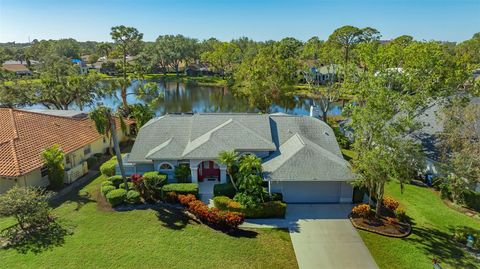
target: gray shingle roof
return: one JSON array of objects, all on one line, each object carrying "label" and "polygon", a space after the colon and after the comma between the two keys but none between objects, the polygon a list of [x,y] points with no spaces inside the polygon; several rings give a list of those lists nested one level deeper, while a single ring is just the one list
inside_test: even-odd
[{"label": "gray shingle roof", "polygon": [[216,159],[220,151],[227,150],[250,151],[266,151],[271,153],[264,161],[265,176],[267,180],[330,181],[345,181],[353,178],[348,162],[344,160],[332,129],[321,120],[305,116],[297,116],[282,114],[237,114],[208,113],[202,114],[167,115],[152,120],[141,128],[129,157],[129,162],[142,162],[154,159]]}]

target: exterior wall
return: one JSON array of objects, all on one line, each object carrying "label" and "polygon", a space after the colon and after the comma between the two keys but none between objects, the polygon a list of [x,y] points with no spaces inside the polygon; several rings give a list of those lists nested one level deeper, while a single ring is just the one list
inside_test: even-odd
[{"label": "exterior wall", "polygon": [[340,200],[338,201],[341,203],[352,203],[353,201],[353,186],[348,182],[341,182]]},{"label": "exterior wall", "polygon": [[[173,182],[174,180],[174,170],[177,165],[178,165],[178,161],[174,160],[155,160],[153,163],[153,168],[154,171],[158,171],[168,176],[167,178],[169,182]],[[160,166],[165,163],[168,164],[173,168],[171,169],[160,169]]]},{"label": "exterior wall", "polygon": [[46,176],[42,178],[41,176],[41,172],[40,168],[39,168],[25,175],[15,178],[6,178],[0,177],[0,194],[5,192],[15,185],[22,186],[34,186],[45,187],[49,185],[48,176]]}]

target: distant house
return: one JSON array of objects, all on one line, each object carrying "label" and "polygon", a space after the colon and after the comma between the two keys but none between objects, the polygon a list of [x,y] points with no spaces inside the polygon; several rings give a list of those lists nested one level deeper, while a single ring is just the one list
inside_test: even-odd
[{"label": "distant house", "polygon": [[322,65],[319,67],[311,67],[310,71],[314,76],[315,81],[323,85],[327,84],[328,82],[335,81],[338,77],[339,70],[339,66],[335,64],[330,64],[332,65]]},{"label": "distant house", "polygon": [[71,59],[71,61],[72,63],[77,65],[79,69],[79,73],[82,74],[88,74],[89,70],[88,66],[86,65],[85,61],[84,61],[80,59]]},{"label": "distant house", "polygon": [[7,71],[15,73],[18,76],[32,75],[32,72],[28,69],[26,61],[7,61],[2,64],[2,68],[6,70]]},{"label": "distant house", "polygon": [[213,73],[209,68],[207,64],[197,63],[193,63],[195,64],[191,64],[185,67],[185,74],[189,76],[210,76],[214,75],[214,71]]},{"label": "distant house", "polygon": [[[83,175],[88,171],[86,159],[97,153],[104,153],[109,145],[109,141],[96,131],[94,122],[88,118],[84,112],[78,111],[44,110],[25,110],[0,108],[0,155],[0,194],[6,191],[14,185],[26,186],[28,185],[45,186],[49,184],[46,167],[44,167],[41,153],[44,149],[58,143],[65,153],[65,183],[71,183]],[[118,126],[117,135],[124,141],[126,137]]]},{"label": "distant house", "polygon": [[289,203],[352,203],[352,187],[349,183],[354,179],[349,163],[344,160],[332,129],[324,122],[313,117],[282,114],[260,114],[204,113],[200,114],[186,114],[178,115],[170,114],[151,120],[140,129],[131,152],[123,158],[127,174],[142,173],[149,171],[157,171],[167,174],[169,182],[175,182],[174,169],[179,166],[188,166],[191,170],[191,181],[199,184],[201,195],[212,193],[214,183],[227,183],[226,167],[217,160],[221,151],[235,151],[242,155],[252,154],[262,159],[265,180],[269,191],[282,193],[285,201]]}]

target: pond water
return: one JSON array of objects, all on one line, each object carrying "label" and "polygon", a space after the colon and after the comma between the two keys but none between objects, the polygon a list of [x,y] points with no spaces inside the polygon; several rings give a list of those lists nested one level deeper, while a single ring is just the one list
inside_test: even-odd
[{"label": "pond water", "polygon": [[[135,89],[139,81],[134,81],[128,89],[127,100],[129,104],[142,103],[154,103],[153,107],[157,115],[162,115],[168,113],[192,112],[196,113],[201,112],[258,112],[258,110],[249,106],[247,100],[235,96],[225,87],[193,85],[189,83],[161,80],[151,80],[157,83],[158,87],[158,92],[164,96],[159,98],[157,94],[142,97],[135,95]],[[286,97],[276,104],[271,106],[270,113],[280,112],[299,115],[309,115],[310,107],[314,102],[308,98],[290,97]],[[96,103],[100,102],[109,107],[116,108],[121,104],[120,91],[114,96],[109,96],[101,98],[95,101]],[[342,104],[340,102],[332,105],[329,115],[341,115]],[[31,108],[43,108],[43,105],[36,105]],[[88,111],[91,107],[83,108]],[[70,107],[75,110],[75,105]]]}]

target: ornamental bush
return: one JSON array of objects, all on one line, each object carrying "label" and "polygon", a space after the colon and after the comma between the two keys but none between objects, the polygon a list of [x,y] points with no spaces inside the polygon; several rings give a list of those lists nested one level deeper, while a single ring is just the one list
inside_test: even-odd
[{"label": "ornamental bush", "polygon": [[116,189],[115,186],[111,185],[106,185],[101,187],[101,192],[103,195],[104,196],[105,196],[111,191]]},{"label": "ornamental bush", "polygon": [[192,194],[189,194],[185,195],[178,195],[178,200],[180,203],[181,204],[185,206],[188,206],[189,203],[193,201],[197,200],[195,196]]},{"label": "ornamental bush", "polygon": [[113,185],[112,181],[106,180],[102,182],[101,184],[102,188],[104,186],[110,185],[108,186],[113,186]]},{"label": "ornamental bush", "polygon": [[164,193],[164,198],[163,198],[166,202],[171,203],[177,203],[178,201],[178,194],[176,192],[172,191],[170,192],[168,192]]},{"label": "ornamental bush", "polygon": [[244,218],[243,214],[236,212],[222,211],[216,208],[209,208],[206,204],[199,200],[194,200],[188,203],[188,210],[203,222],[225,231],[229,231],[236,228],[244,222]]},{"label": "ornamental bush", "polygon": [[132,189],[128,191],[126,195],[126,200],[128,203],[135,204],[139,204],[141,201],[141,197],[139,192],[135,190]]},{"label": "ornamental bush", "polygon": [[196,183],[173,183],[171,184],[166,184],[166,185],[162,187],[163,192],[175,192],[178,194],[184,194],[182,195],[192,194],[197,197],[199,197],[198,194],[198,184]]},{"label": "ornamental bush", "polygon": [[463,194],[463,196],[464,204],[468,207],[478,212],[480,212],[480,193],[469,190],[466,190]]},{"label": "ornamental bush", "polygon": [[162,187],[166,184],[167,180],[167,176],[158,172],[154,171],[150,171],[152,172],[147,172],[143,174],[143,183],[150,199],[159,199],[161,196],[161,191]]},{"label": "ornamental bush", "polygon": [[232,183],[222,183],[220,184],[216,184],[215,183],[213,192],[214,196],[226,196],[230,198],[233,198],[237,192]]},{"label": "ornamental bush", "polygon": [[395,215],[400,222],[408,222],[408,217],[404,209],[400,208],[397,208],[395,211]]},{"label": "ornamental bush", "polygon": [[191,182],[190,178],[191,172],[191,168],[186,165],[180,165],[176,167],[174,171],[175,179],[180,183],[189,183]]},{"label": "ornamental bush", "polygon": [[392,198],[388,196],[387,196],[383,198],[383,203],[384,207],[393,212],[398,208],[399,204],[399,202]]},{"label": "ornamental bush", "polygon": [[114,189],[116,190],[112,190],[106,194],[106,198],[109,203],[113,206],[119,205],[125,202],[127,197],[127,191],[124,189]]},{"label": "ornamental bush", "polygon": [[365,218],[369,218],[371,215],[371,209],[369,205],[367,204],[362,204],[355,206],[352,210],[352,215],[359,217]]},{"label": "ornamental bush", "polygon": [[[129,191],[130,190],[134,189],[135,186],[134,185],[132,182],[127,182],[128,186]],[[125,183],[121,183],[119,186],[119,188],[125,189]]]},{"label": "ornamental bush", "polygon": [[122,176],[118,175],[113,175],[115,176],[112,176],[106,179],[111,182],[113,183],[111,184],[118,188],[120,184],[124,183],[123,182],[123,180]]},{"label": "ornamental bush", "polygon": [[110,177],[115,175],[115,168],[118,163],[115,155],[112,158],[104,163],[100,166],[100,172],[104,175]]}]

